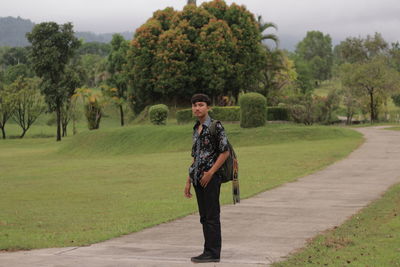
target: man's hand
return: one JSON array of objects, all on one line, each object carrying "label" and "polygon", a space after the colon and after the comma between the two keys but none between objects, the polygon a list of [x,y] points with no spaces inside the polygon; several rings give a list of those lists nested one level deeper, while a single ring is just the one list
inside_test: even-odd
[{"label": "man's hand", "polygon": [[184,193],[185,197],[190,199],[191,197],[192,199],[192,195],[190,191],[191,191],[191,185],[190,181],[187,181],[185,186]]},{"label": "man's hand", "polygon": [[206,172],[205,173],[204,171],[203,176],[200,181],[201,186],[205,188],[208,184],[212,178],[213,177],[213,173],[210,171]]}]

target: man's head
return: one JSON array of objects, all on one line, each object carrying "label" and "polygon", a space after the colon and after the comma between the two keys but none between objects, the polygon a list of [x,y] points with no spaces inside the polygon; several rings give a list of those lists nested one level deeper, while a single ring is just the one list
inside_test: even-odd
[{"label": "man's head", "polygon": [[194,95],[193,95],[191,100],[192,106],[192,111],[195,116],[200,119],[208,115],[208,111],[211,104],[211,101],[209,97],[205,94],[196,94]]}]

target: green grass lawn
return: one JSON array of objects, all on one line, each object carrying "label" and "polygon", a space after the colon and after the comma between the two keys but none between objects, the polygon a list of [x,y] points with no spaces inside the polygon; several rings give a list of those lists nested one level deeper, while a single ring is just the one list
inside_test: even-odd
[{"label": "green grass lawn", "polygon": [[271,265],[275,267],[310,266],[327,266],[338,267],[347,266],[396,267],[400,266],[400,183],[390,189],[381,199],[375,202],[354,216],[341,226],[324,234],[318,236],[312,240],[306,248],[291,257],[286,261]]},{"label": "green grass lawn", "polygon": [[[112,128],[89,132],[83,132],[77,136],[65,138],[62,142],[55,142],[54,138],[36,138],[0,140],[0,211],[0,250],[10,250],[85,245],[105,240],[187,215],[197,210],[196,201],[184,199],[183,192],[188,167],[191,162],[190,154],[192,125],[181,125],[157,126],[145,125],[119,128]],[[237,151],[240,164],[240,177],[242,198],[248,197],[311,173],[328,165],[344,157],[361,144],[363,139],[360,134],[348,129],[322,126],[274,125],[251,129],[242,129],[236,124],[226,124],[228,136]],[[231,203],[231,186],[227,184],[222,187],[221,203]]]},{"label": "green grass lawn", "polygon": [[394,127],[385,128],[385,130],[389,130],[400,131],[400,127],[398,126]]}]

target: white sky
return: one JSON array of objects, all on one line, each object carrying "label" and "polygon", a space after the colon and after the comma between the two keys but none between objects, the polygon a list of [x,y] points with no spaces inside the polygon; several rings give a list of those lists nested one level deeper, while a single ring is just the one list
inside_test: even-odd
[{"label": "white sky", "polygon": [[[278,36],[302,39],[308,30],[317,30],[330,34],[335,42],[342,40],[349,36],[365,36],[379,31],[388,42],[400,40],[400,0],[234,0],[227,0],[228,5],[233,2],[246,5],[249,10],[258,15],[262,15],[265,21],[274,22],[278,27]],[[0,17],[11,16],[29,19],[36,23],[44,21],[55,21],[59,23],[72,22],[76,31],[91,31],[99,33],[133,31],[150,17],[153,11],[170,6],[181,10],[187,0],[55,0],[0,0]],[[197,0],[198,4],[205,1]]]}]

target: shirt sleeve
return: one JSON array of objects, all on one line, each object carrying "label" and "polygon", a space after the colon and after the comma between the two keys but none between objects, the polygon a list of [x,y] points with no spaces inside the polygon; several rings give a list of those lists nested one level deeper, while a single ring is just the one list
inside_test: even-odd
[{"label": "shirt sleeve", "polygon": [[229,150],[228,141],[227,136],[226,136],[224,128],[220,122],[219,121],[216,125],[216,133],[218,140],[218,149],[220,153],[222,153]]}]

